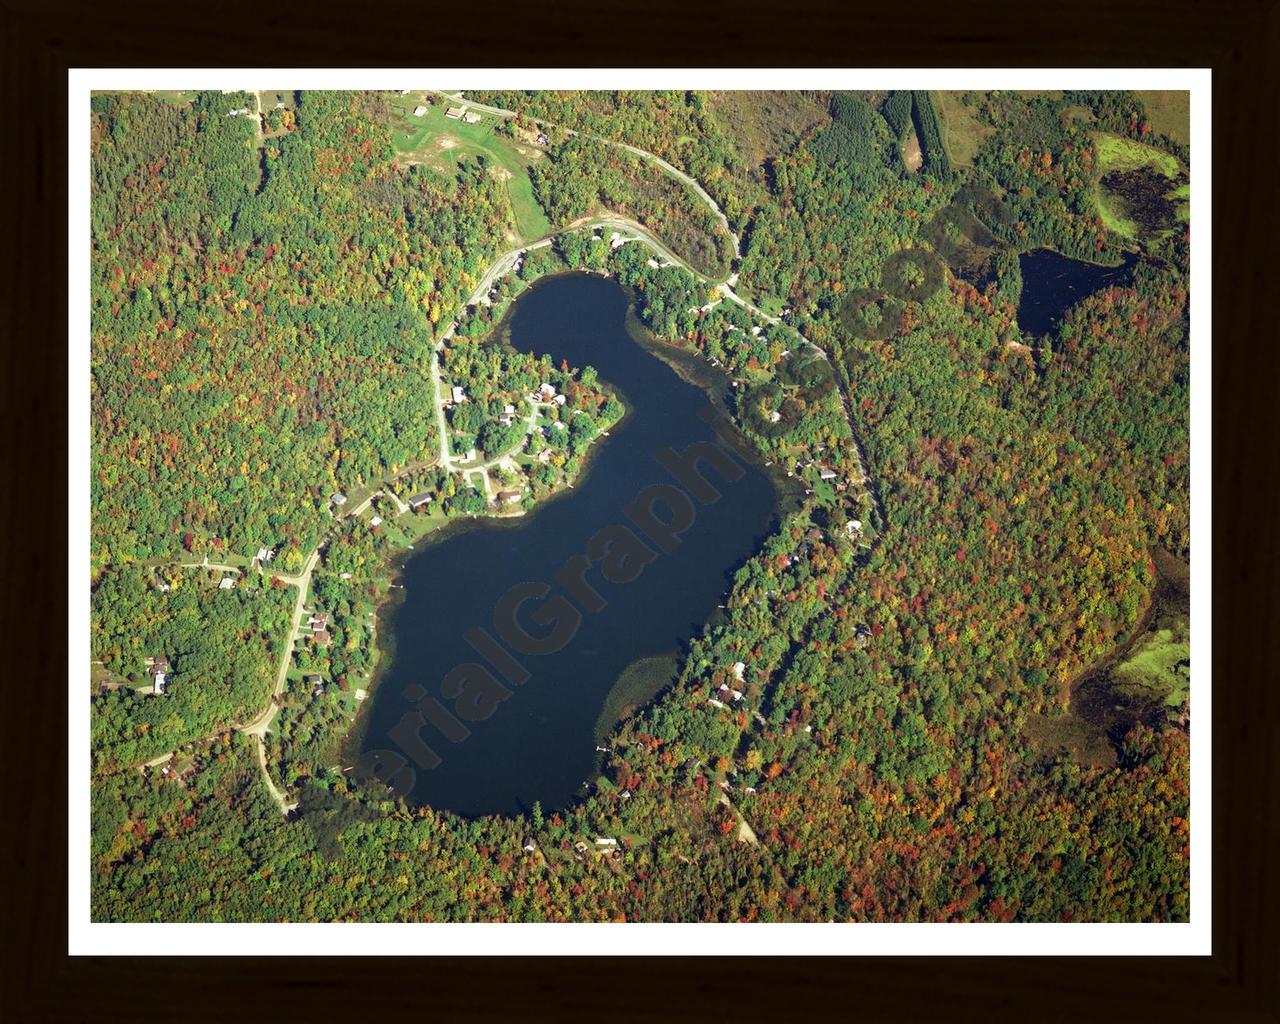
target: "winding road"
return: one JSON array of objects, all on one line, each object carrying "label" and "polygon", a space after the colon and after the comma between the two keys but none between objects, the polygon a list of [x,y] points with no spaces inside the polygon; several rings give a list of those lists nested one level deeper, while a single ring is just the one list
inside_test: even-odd
[{"label": "winding road", "polygon": [[[874,484],[868,474],[846,385],[827,352],[780,318],[766,313],[734,291],[738,275],[733,265],[727,278],[713,280],[692,267],[639,222],[617,214],[603,213],[583,218],[545,236],[509,250],[498,256],[479,280],[463,307],[489,303],[489,294],[499,278],[513,270],[516,260],[525,252],[550,246],[556,237],[573,231],[603,229],[618,231],[625,244],[638,241],[650,247],[662,259],[684,269],[697,280],[769,324],[784,324],[831,365],[848,425],[861,477],[881,525],[885,520]],[[270,794],[285,815],[298,805],[276,786],[268,768],[264,738],[278,711],[308,595],[313,572],[319,560],[322,543],[308,557],[301,572],[295,576],[273,573],[268,575],[298,589],[289,633],[269,703],[252,721],[235,727],[243,734],[254,738],[261,772]],[[709,207],[733,242],[734,266],[742,259],[740,238],[731,230],[726,214],[700,183],[656,154],[618,141],[539,121],[545,127],[557,127],[571,135],[583,135],[627,151],[662,168],[667,173],[688,185]],[[456,319],[439,337],[431,352],[430,370],[436,393],[436,420],[440,441],[439,465],[447,472],[479,469],[486,472],[490,463],[472,467],[458,466],[451,454],[445,407],[445,383],[442,379],[439,356],[446,342],[454,336],[460,321]],[[516,112],[483,104],[440,90],[423,90],[505,119],[517,117]],[[736,807],[740,824],[739,839],[752,844],[758,841]],[[205,562],[183,565],[243,573],[243,567]],[[145,762],[140,768],[156,767],[172,758],[173,751]],[[255,92],[259,133],[263,130],[260,93]],[[367,506],[373,495],[346,515],[356,515]]]}]

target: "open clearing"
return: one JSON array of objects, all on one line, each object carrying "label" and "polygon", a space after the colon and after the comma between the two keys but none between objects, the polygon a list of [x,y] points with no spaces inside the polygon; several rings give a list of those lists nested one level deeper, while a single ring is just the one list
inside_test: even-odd
[{"label": "open clearing", "polygon": [[963,93],[954,91],[943,91],[935,90],[930,93],[940,121],[945,152],[953,167],[971,167],[984,141],[995,129],[978,121],[974,111],[963,103]]},{"label": "open clearing", "polygon": [[1156,133],[1165,135],[1176,142],[1190,144],[1190,91],[1165,91],[1139,90],[1137,94],[1142,102],[1152,129]]},{"label": "open clearing", "polygon": [[[451,174],[461,161],[482,157],[506,183],[518,231],[523,241],[530,241],[549,234],[552,227],[534,197],[528,168],[536,157],[529,154],[531,149],[494,131],[499,118],[479,110],[480,121],[474,124],[445,117],[446,107],[466,104],[411,91],[407,94],[387,97],[393,113],[392,143],[403,159],[424,164],[442,173]],[[423,116],[417,118],[413,112],[419,105],[428,108]]]}]

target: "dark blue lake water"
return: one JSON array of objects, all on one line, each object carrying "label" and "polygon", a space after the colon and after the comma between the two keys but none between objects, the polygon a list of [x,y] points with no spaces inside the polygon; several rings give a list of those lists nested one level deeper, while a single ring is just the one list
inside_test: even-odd
[{"label": "dark blue lake water", "polygon": [[1133,269],[1137,262],[1137,255],[1127,253],[1119,266],[1106,266],[1073,259],[1047,249],[1035,249],[1019,256],[1023,285],[1017,316],[1019,326],[1023,331],[1037,335],[1046,335],[1057,326],[1066,310],[1091,294],[1109,285],[1125,285],[1131,281]]},{"label": "dark blue lake water", "polygon": [[[575,487],[518,521],[475,521],[410,558],[403,569],[404,598],[390,616],[394,656],[372,695],[363,742],[366,764],[405,765],[393,783],[412,802],[471,815],[525,811],[537,799],[546,810],[565,806],[581,793],[596,760],[594,727],[608,691],[631,661],[682,647],[716,611],[736,569],[757,550],[775,521],[778,494],[765,472],[732,446],[712,447],[722,454],[695,467],[721,497],[717,499],[673,474],[658,457],[716,439],[706,395],[639,343],[626,326],[628,299],[617,283],[576,273],[543,280],[516,302],[510,317],[510,343],[519,350],[592,367],[621,394],[629,415],[594,447],[588,470]],[[557,574],[605,527],[613,528],[583,576],[589,588],[557,581]],[[528,598],[513,615],[528,638],[548,637],[549,654],[516,651],[508,611],[513,586],[522,585]],[[638,519],[632,503],[651,486],[675,487],[686,499],[668,504],[654,491]],[[663,521],[681,527],[692,511],[692,522],[662,550]],[[601,559],[618,558],[606,580]]]}]

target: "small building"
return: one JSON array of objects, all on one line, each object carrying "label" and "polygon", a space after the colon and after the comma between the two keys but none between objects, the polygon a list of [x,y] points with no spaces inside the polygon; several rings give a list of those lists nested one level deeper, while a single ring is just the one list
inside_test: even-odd
[{"label": "small building", "polygon": [[846,530],[849,536],[853,536],[861,531],[862,525],[861,520],[851,519],[846,522]]},{"label": "small building", "polygon": [[514,416],[516,412],[516,407],[512,404],[509,403],[504,405],[503,410],[503,414],[506,415]]},{"label": "small building", "polygon": [[234,588],[235,584],[235,579],[230,576],[226,576],[221,578],[218,585],[218,590],[230,590]]},{"label": "small building", "polygon": [[544,146],[548,144],[549,140],[547,135],[544,133],[540,133],[537,137],[537,143]]},{"label": "small building", "polygon": [[621,793],[619,799],[625,801],[631,799],[632,794],[629,789],[624,789]]},{"label": "small building", "polygon": [[552,399],[553,403],[558,406],[564,406],[566,403],[566,396],[563,394],[557,394]]},{"label": "small building", "polygon": [[362,702],[367,698],[368,694],[367,690],[363,688],[357,688],[354,693],[354,699],[358,702]]},{"label": "small building", "polygon": [[836,478],[837,474],[834,470],[828,467],[821,467],[819,471],[820,480],[828,481]]},{"label": "small building", "polygon": [[327,629],[318,629],[312,635],[312,640],[317,646],[326,647],[331,643],[331,636]]},{"label": "small building", "polygon": [[408,505],[411,510],[415,511],[428,505],[432,499],[430,495],[426,491],[410,496],[408,500]]},{"label": "small building", "polygon": [[499,418],[499,423],[503,426],[511,426],[513,423],[515,418],[513,414],[504,412]]},{"label": "small building", "polygon": [[314,630],[321,630],[326,629],[328,620],[327,613],[320,612],[310,616],[309,621],[309,626]]},{"label": "small building", "polygon": [[334,505],[340,507],[346,503],[347,499],[345,495],[339,492],[336,492],[330,496],[330,500]]},{"label": "small building", "polygon": [[453,404],[461,404],[467,402],[467,398],[464,387],[454,385],[451,389],[451,396]]},{"label": "small building", "polygon": [[353,574],[349,572],[343,572],[339,574],[339,578],[343,580],[349,580],[353,578]]},{"label": "small building", "polygon": [[417,105],[414,110],[413,113],[415,117],[422,117],[427,113],[428,109],[425,105]]},{"label": "small building", "polygon": [[450,119],[458,119],[462,118],[465,108],[461,107],[450,107],[446,109],[445,116]]},{"label": "small building", "polygon": [[781,413],[776,410],[772,410],[769,415],[769,422],[777,424],[781,419]]},{"label": "small building", "polygon": [[463,114],[462,119],[466,124],[478,124],[481,120],[481,116],[473,111],[469,111]]},{"label": "small building", "polygon": [[617,232],[612,232],[610,238],[610,248],[615,250],[621,247],[627,241]]},{"label": "small building", "polygon": [[556,390],[554,386],[549,383],[544,382],[540,386],[537,392],[538,400],[545,402],[550,402],[556,397]]},{"label": "small building", "polygon": [[595,840],[596,845],[600,847],[616,847],[618,844],[616,838],[600,837]]},{"label": "small building", "polygon": [[375,530],[379,528],[383,522],[381,515],[374,515],[370,520],[370,527]]},{"label": "small building", "polygon": [[520,502],[522,498],[522,493],[517,490],[505,490],[498,493],[497,498],[499,504],[506,505],[512,505]]},{"label": "small building", "polygon": [[542,464],[546,465],[550,463],[552,456],[552,449],[548,448],[542,448],[537,454],[537,460]]},{"label": "small building", "polygon": [[579,840],[574,845],[574,850],[580,855],[586,854],[589,848],[584,840]]},{"label": "small building", "polygon": [[651,257],[652,258],[647,259],[646,264],[649,268],[654,269],[660,269],[660,264],[656,259]]},{"label": "small building", "polygon": [[148,668],[153,680],[153,694],[158,695],[164,695],[168,676],[170,669],[170,664],[167,657],[158,656],[148,659]]},{"label": "small building", "polygon": [[533,837],[526,837],[522,847],[523,851],[527,853],[535,853],[538,849],[537,843]]},{"label": "small building", "polygon": [[740,682],[744,680],[745,663],[738,661],[731,667],[735,678]]},{"label": "small building", "polygon": [[568,430],[566,426],[562,421],[556,421],[551,424],[551,429],[558,431],[563,431]]},{"label": "small building", "polygon": [[311,674],[304,677],[303,681],[310,691],[313,697],[322,695],[324,691],[324,682],[323,677],[317,674]]}]

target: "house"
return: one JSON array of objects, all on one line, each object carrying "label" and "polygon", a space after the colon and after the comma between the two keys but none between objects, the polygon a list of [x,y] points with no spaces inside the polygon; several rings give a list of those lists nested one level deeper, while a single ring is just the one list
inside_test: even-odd
[{"label": "house", "polygon": [[542,133],[537,136],[537,144],[545,146],[549,143],[548,136],[544,133]]},{"label": "house", "polygon": [[499,504],[506,505],[512,505],[520,502],[522,498],[522,493],[517,490],[505,490],[498,493],[497,498]]},{"label": "house", "polygon": [[370,520],[370,527],[375,530],[381,526],[383,522],[381,515],[374,515]]},{"label": "house", "polygon": [[744,696],[742,692],[736,689],[732,689],[730,692],[733,701],[737,702],[742,700]]},{"label": "house", "polygon": [[481,116],[473,111],[468,111],[463,115],[462,120],[468,124],[478,124],[481,120]]},{"label": "house", "polygon": [[161,656],[148,659],[149,670],[153,678],[153,694],[158,695],[164,695],[167,678],[170,668],[168,658]]},{"label": "house", "polygon": [[317,646],[326,647],[331,643],[331,636],[326,629],[318,629],[312,635],[312,639]]},{"label": "house", "polygon": [[522,848],[525,853],[535,853],[538,849],[537,843],[533,837],[526,837]]},{"label": "house", "polygon": [[323,677],[317,674],[304,676],[303,682],[310,690],[313,697],[322,695],[324,691],[324,682]]},{"label": "house", "polygon": [[465,108],[463,107],[450,107],[446,109],[445,116],[450,119],[460,119],[463,115]]},{"label": "house", "polygon": [[600,837],[595,840],[596,845],[600,847],[617,847],[617,838]]},{"label": "house", "polygon": [[574,850],[580,855],[585,854],[589,848],[585,842],[586,841],[579,840],[574,845]]},{"label": "house", "polygon": [[426,491],[410,496],[408,500],[408,504],[411,510],[415,511],[428,505],[432,499],[430,495]]},{"label": "house", "polygon": [[550,402],[556,397],[556,388],[549,383],[542,383],[537,392],[538,400],[545,402]]},{"label": "house", "polygon": [[625,244],[626,240],[616,231],[611,233],[610,240],[610,248],[615,250]]},{"label": "house", "polygon": [[452,402],[454,405],[465,403],[467,399],[464,387],[459,386],[453,386],[451,390]]},{"label": "house", "polygon": [[646,264],[649,268],[654,269],[660,269],[660,264],[656,259],[651,257],[652,258],[647,259]]},{"label": "house", "polygon": [[336,506],[341,506],[345,504],[347,500],[346,496],[340,492],[336,492],[330,496],[330,501]]},{"label": "house", "polygon": [[735,678],[740,682],[744,680],[745,663],[738,661],[731,667]]},{"label": "house", "polygon": [[757,337],[762,333],[762,329],[758,326],[753,326],[751,329],[751,334],[756,337]]},{"label": "house", "polygon": [[514,405],[509,403],[504,405],[503,410],[503,415],[509,415],[514,416],[516,412],[516,409]]},{"label": "house", "polygon": [[851,519],[846,522],[846,530],[848,535],[852,537],[860,532],[862,528],[861,520]]},{"label": "house", "polygon": [[566,396],[562,394],[556,394],[552,400],[553,403],[559,406],[564,406],[566,402]]},{"label": "house", "polygon": [[550,463],[552,456],[552,450],[549,448],[544,448],[538,452],[537,459],[540,463],[545,465]]},{"label": "house", "polygon": [[428,109],[427,106],[419,105],[414,108],[413,115],[416,117],[422,117],[427,113]]},{"label": "house", "polygon": [[515,418],[513,414],[504,412],[499,418],[499,423],[503,426],[511,426]]},{"label": "house", "polygon": [[359,688],[354,691],[354,699],[358,702],[362,702],[367,698],[368,694],[367,689]]},{"label": "house", "polygon": [[558,431],[563,431],[568,430],[566,426],[562,421],[556,421],[551,424],[551,429]]},{"label": "house", "polygon": [[220,579],[218,586],[218,590],[230,590],[234,588],[235,582],[234,577],[227,576]]},{"label": "house", "polygon": [[311,615],[309,619],[309,626],[314,630],[322,630],[327,628],[327,613],[322,612]]},{"label": "house", "polygon": [[835,479],[837,475],[834,470],[828,467],[820,467],[819,472],[820,479],[824,481]]}]

